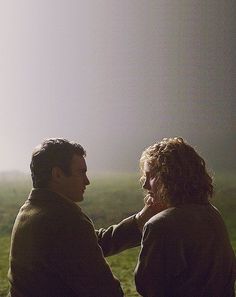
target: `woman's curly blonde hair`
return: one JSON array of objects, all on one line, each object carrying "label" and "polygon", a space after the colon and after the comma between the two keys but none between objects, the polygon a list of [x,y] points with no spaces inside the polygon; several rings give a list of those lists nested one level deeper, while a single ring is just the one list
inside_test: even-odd
[{"label": "woman's curly blonde hair", "polygon": [[206,203],[213,194],[213,190],[212,179],[206,170],[205,161],[197,154],[195,150],[180,137],[173,138],[164,138],[161,142],[156,143],[144,150],[140,159],[140,167],[142,176],[141,181],[145,178],[144,164],[146,161],[152,170],[156,171],[156,179],[158,187],[158,197],[173,206],[189,203]]}]

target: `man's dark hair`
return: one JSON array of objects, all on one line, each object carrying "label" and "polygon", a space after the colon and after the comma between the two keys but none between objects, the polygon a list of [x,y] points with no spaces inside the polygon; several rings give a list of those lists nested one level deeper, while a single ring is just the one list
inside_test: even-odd
[{"label": "man's dark hair", "polygon": [[80,144],[73,142],[60,138],[50,138],[52,139],[47,139],[42,143],[36,147],[32,154],[32,157],[30,165],[32,181],[33,181],[33,187],[38,188],[43,188],[47,187],[51,179],[52,173],[52,168],[58,166],[66,175],[70,176],[70,171],[71,161],[74,154],[85,157],[86,153],[84,149]]}]

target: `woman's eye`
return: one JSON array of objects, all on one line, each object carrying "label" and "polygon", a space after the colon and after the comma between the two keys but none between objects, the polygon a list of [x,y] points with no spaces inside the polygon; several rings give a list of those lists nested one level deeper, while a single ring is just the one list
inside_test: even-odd
[{"label": "woman's eye", "polygon": [[146,181],[146,177],[142,177],[140,180],[141,185],[144,185]]},{"label": "woman's eye", "polygon": [[156,175],[152,175],[150,178],[151,181],[156,182],[158,178],[157,177]]},{"label": "woman's eye", "polygon": [[150,179],[152,179],[156,177],[157,176],[153,173],[150,174]]}]

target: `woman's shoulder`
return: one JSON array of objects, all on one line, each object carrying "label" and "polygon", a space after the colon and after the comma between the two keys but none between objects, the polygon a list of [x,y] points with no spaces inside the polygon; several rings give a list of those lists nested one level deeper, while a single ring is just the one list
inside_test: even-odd
[{"label": "woman's shoulder", "polygon": [[210,216],[220,217],[220,214],[218,210],[212,204],[208,203],[206,204],[186,204],[173,207],[170,207],[163,211],[153,216],[146,224],[149,224],[153,226],[157,226],[172,225],[170,226],[181,224],[181,222],[189,222],[194,221],[195,218],[204,217],[212,217]]},{"label": "woman's shoulder", "polygon": [[151,218],[149,220],[146,224],[147,225],[153,226],[153,227],[167,224],[171,219],[171,218],[176,216],[177,214],[178,216],[178,209],[175,207],[170,207],[158,213]]}]

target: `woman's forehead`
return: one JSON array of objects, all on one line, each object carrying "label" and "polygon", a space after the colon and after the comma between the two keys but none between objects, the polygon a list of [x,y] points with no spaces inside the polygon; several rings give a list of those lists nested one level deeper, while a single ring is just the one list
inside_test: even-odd
[{"label": "woman's forehead", "polygon": [[153,172],[157,171],[156,167],[154,166],[153,162],[147,161],[145,161],[143,165],[143,171],[148,172]]}]

